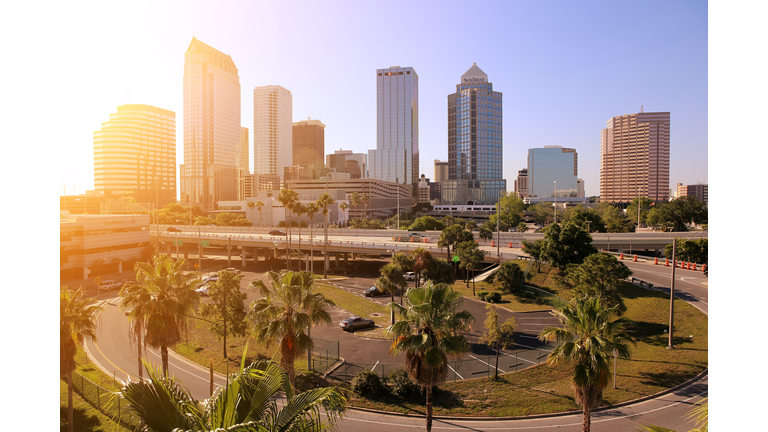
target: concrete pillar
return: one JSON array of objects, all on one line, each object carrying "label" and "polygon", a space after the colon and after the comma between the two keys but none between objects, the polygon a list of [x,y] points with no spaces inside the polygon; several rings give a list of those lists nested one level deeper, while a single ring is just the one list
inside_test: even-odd
[{"label": "concrete pillar", "polygon": [[242,263],[242,267],[246,267],[247,263],[246,252],[246,247],[242,246],[244,247],[241,247],[241,253]]},{"label": "concrete pillar", "polygon": [[86,267],[84,267],[83,270],[83,279],[87,280],[88,278],[89,272],[90,272],[88,268]]},{"label": "concrete pillar", "polygon": [[343,253],[343,260],[345,264],[348,262],[348,253],[344,252],[346,253]]},{"label": "concrete pillar", "polygon": [[334,253],[335,257],[335,263],[337,267],[339,266],[339,262],[340,260],[339,255],[341,254],[337,253]]},{"label": "concrete pillar", "polygon": [[187,244],[184,244],[183,248],[184,258],[186,260],[190,259],[188,257],[189,252]]}]

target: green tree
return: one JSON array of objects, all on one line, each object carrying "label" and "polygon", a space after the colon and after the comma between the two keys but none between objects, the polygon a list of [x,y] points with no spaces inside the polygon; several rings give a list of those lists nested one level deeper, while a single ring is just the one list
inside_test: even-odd
[{"label": "green tree", "polygon": [[217,214],[213,224],[220,226],[251,226],[252,223],[240,215],[228,212],[223,212]]},{"label": "green tree", "polygon": [[256,206],[255,202],[254,202],[250,200],[248,201],[247,201],[246,205],[251,211],[251,219],[253,215],[252,214],[253,210]]},{"label": "green tree", "polygon": [[523,247],[523,252],[527,253],[537,264],[537,269],[540,270],[541,260],[541,256],[543,249],[544,243],[544,239],[538,239],[534,241],[524,240],[522,241]]},{"label": "green tree", "polygon": [[456,250],[457,254],[460,259],[460,268],[465,269],[467,282],[467,287],[469,287],[469,270],[473,270],[473,295],[475,295],[474,275],[474,271],[478,269],[482,263],[484,258],[484,253],[474,241],[466,241],[458,244]]},{"label": "green tree", "polygon": [[[628,205],[626,209],[626,216],[629,221],[639,227],[639,225],[643,223],[647,223],[647,216],[654,201],[649,198],[643,197],[639,197],[635,197]],[[638,222],[638,198],[640,202],[640,219]]]},{"label": "green tree", "polygon": [[71,291],[64,285],[60,291],[60,376],[66,378],[68,389],[67,427],[69,432],[73,432],[73,394],[72,373],[76,368],[75,357],[78,345],[82,345],[87,338],[97,341],[95,332],[96,326],[96,320],[103,307],[96,305],[95,298],[85,298],[85,290],[81,286],[75,291]]},{"label": "green tree", "polygon": [[246,331],[246,323],[245,318],[246,314],[244,301],[248,295],[240,291],[240,282],[241,276],[228,271],[223,270],[218,272],[218,280],[209,284],[209,294],[211,301],[202,305],[201,314],[204,318],[211,321],[210,328],[211,332],[223,338],[223,357],[227,358],[227,334],[244,336]]},{"label": "green tree", "polygon": [[708,215],[708,210],[706,206],[694,196],[683,196],[669,202],[660,206],[659,210],[651,220],[657,224],[663,224],[671,226],[673,231],[680,232],[687,231],[687,224],[693,223],[700,224],[707,223]]},{"label": "green tree", "polygon": [[531,211],[535,213],[534,217],[534,221],[541,225],[547,225],[553,222],[554,218],[554,213],[552,204],[547,202],[539,202],[539,203],[529,206],[528,211]]},{"label": "green tree", "polygon": [[623,212],[616,207],[608,203],[600,203],[598,207],[598,212],[605,224],[606,230],[609,233],[618,233],[633,232],[634,228],[631,223],[626,217]]},{"label": "green tree", "polygon": [[495,359],[494,380],[498,380],[498,364],[499,354],[502,349],[506,349],[514,345],[513,338],[513,332],[516,324],[514,318],[507,319],[503,324],[498,323],[500,319],[496,306],[489,303],[486,307],[488,311],[486,320],[484,324],[485,329],[481,338],[481,342],[487,344],[496,352]]},{"label": "green tree", "polygon": [[259,226],[263,226],[262,221],[262,208],[266,205],[263,201],[259,200],[257,200],[255,204],[255,206],[259,212],[260,216],[260,221]]},{"label": "green tree", "polygon": [[480,226],[478,234],[479,238],[486,241],[492,240],[495,232],[496,232],[496,227],[489,222],[486,222]]},{"label": "green tree", "polygon": [[286,257],[286,267],[290,269],[290,263],[292,236],[291,223],[292,221],[290,216],[292,208],[298,199],[298,193],[290,189],[282,188],[279,193],[276,199],[284,206],[286,224],[287,228]]},{"label": "green tree", "polygon": [[415,219],[408,229],[419,229],[427,231],[438,230],[442,231],[445,227],[445,225],[442,221],[438,220],[432,216],[422,216]]},{"label": "green tree", "polygon": [[211,225],[213,224],[213,220],[207,217],[203,216],[197,216],[195,219],[194,225],[199,226],[207,225]]},{"label": "green tree", "polygon": [[526,223],[522,222],[520,222],[517,226],[517,232],[524,233],[528,231],[528,227]]},{"label": "green tree", "polygon": [[442,284],[434,285],[429,281],[421,287],[407,290],[404,307],[393,303],[389,306],[398,313],[399,320],[386,329],[386,333],[393,342],[390,351],[391,356],[405,353],[405,368],[409,377],[426,392],[426,430],[431,432],[432,422],[433,388],[445,382],[447,372],[448,356],[459,357],[468,350],[469,345],[462,333],[470,330],[474,317],[467,311],[458,311],[464,298],[448,285]]},{"label": "green tree", "polygon": [[327,265],[324,263],[327,262],[327,254],[328,232],[328,206],[335,204],[336,201],[327,193],[322,193],[316,201],[316,204],[321,211],[325,218],[324,229],[324,234],[323,253],[324,261],[323,270],[324,277],[327,277]]},{"label": "green tree", "polygon": [[493,214],[489,216],[489,222],[495,227],[500,214],[500,224],[499,229],[505,232],[519,224],[522,220],[522,214],[525,209],[525,205],[522,199],[518,197],[515,192],[504,193],[500,200],[500,212],[499,214],[497,202],[497,214]]},{"label": "green tree", "polygon": [[562,270],[570,263],[580,264],[587,256],[598,251],[591,243],[592,239],[587,232],[571,222],[566,222],[561,225],[553,225],[546,231],[543,244],[540,258],[549,262],[552,266],[557,267]]},{"label": "green tree", "polygon": [[598,211],[594,209],[581,206],[576,206],[571,208],[567,211],[568,215],[568,220],[583,229],[588,231],[589,233],[594,232],[604,233],[607,232],[605,224]]},{"label": "green tree", "polygon": [[314,269],[314,257],[313,253],[314,247],[314,238],[313,234],[314,222],[314,217],[320,210],[316,202],[311,202],[306,205],[306,213],[309,220],[310,236],[310,253],[311,271],[315,270]]},{"label": "green tree", "polygon": [[424,277],[425,281],[431,281],[435,284],[441,283],[454,284],[453,269],[452,264],[445,259],[433,257],[429,262],[425,270],[425,275]]},{"label": "green tree", "polygon": [[515,261],[507,261],[502,263],[497,271],[492,274],[485,280],[490,283],[494,283],[497,279],[501,283],[504,290],[510,293],[516,293],[520,288],[520,286],[524,280],[524,273]]},{"label": "green tree", "polygon": [[[346,203],[348,202],[341,202],[339,205],[339,210],[346,216],[349,205]],[[348,217],[344,217],[345,223],[345,227],[348,223]]]},{"label": "green tree", "polygon": [[251,282],[250,286],[259,293],[262,297],[251,303],[247,318],[254,324],[252,333],[259,344],[269,349],[275,342],[279,345],[281,356],[280,364],[282,369],[288,373],[291,385],[295,386],[295,360],[301,353],[312,349],[313,345],[312,339],[306,332],[311,325],[328,324],[332,322],[327,310],[335,305],[332,301],[327,299],[320,293],[314,292],[314,275],[310,272],[283,272],[279,274],[271,271],[267,273],[271,288],[259,280]]},{"label": "green tree", "polygon": [[[209,399],[198,401],[174,378],[161,378],[158,373],[145,363],[150,379],[146,381],[132,381],[120,390],[119,396],[127,402],[123,405],[142,420],[145,432],[198,431],[298,431],[302,432],[334,430],[337,421],[342,418],[346,410],[346,399],[339,389],[331,387],[313,389],[295,395],[294,388],[286,379],[286,374],[274,363],[267,361],[257,361],[246,367],[242,363],[239,372],[229,379],[227,385],[215,392]],[[277,399],[285,397],[285,403],[278,405]]]},{"label": "green tree", "polygon": [[586,298],[597,297],[604,308],[614,307],[619,315],[623,314],[627,309],[618,291],[621,285],[633,272],[613,255],[602,253],[594,253],[585,258],[581,265],[568,265],[566,280],[579,296]]},{"label": "green tree", "polygon": [[354,205],[355,209],[355,210],[359,210],[358,206],[361,204],[362,200],[359,193],[356,191],[352,193],[350,198],[349,201]]},{"label": "green tree", "polygon": [[199,302],[199,296],[195,291],[195,285],[199,282],[193,273],[183,274],[182,269],[188,264],[184,259],[174,262],[167,254],[153,256],[152,263],[138,262],[134,266],[137,282],[126,283],[119,293],[122,310],[128,311],[137,310],[131,317],[135,320],[143,320],[144,342],[154,348],[160,348],[161,354],[163,375],[168,377],[168,347],[177,344],[181,339],[181,334],[186,327],[187,318]]},{"label": "green tree", "polygon": [[[407,282],[403,275],[403,270],[401,266],[393,262],[380,268],[380,275],[375,284],[379,290],[390,293],[391,297],[391,303],[394,304],[394,298],[395,292],[402,292],[407,286]],[[391,324],[394,324],[395,320],[394,308],[391,311]]]},{"label": "green tree", "polygon": [[420,246],[409,254],[413,256],[413,264],[412,268],[416,275],[415,286],[421,285],[421,273],[428,267],[429,263],[433,258],[431,252]]},{"label": "green tree", "polygon": [[[298,216],[299,220],[299,251],[301,248],[301,216],[307,213],[307,206],[302,204],[298,202],[294,205],[293,212]],[[307,270],[309,269],[304,269]]]},{"label": "green tree", "polygon": [[457,224],[453,224],[448,226],[442,231],[437,243],[438,247],[443,248],[443,247],[447,248],[448,257],[451,257],[451,249],[455,250],[458,244],[465,241],[474,241],[474,237],[471,233],[467,231],[461,226]]},{"label": "green tree", "polygon": [[366,218],[370,218],[370,216],[368,213],[368,205],[371,199],[370,195],[367,193],[363,193],[361,200],[365,205],[365,216]]},{"label": "green tree", "polygon": [[541,331],[539,338],[546,341],[554,341],[560,344],[548,355],[547,364],[554,365],[563,363],[574,366],[570,384],[575,392],[575,401],[582,406],[583,416],[583,432],[590,432],[591,412],[602,399],[602,393],[608,383],[610,372],[610,358],[615,354],[618,358],[626,359],[630,358],[629,344],[635,344],[627,334],[623,332],[624,319],[613,320],[618,311],[614,308],[603,308],[598,298],[575,298],[572,303],[554,312],[564,327],[546,327]]},{"label": "green tree", "polygon": [[[708,238],[695,239],[697,240],[691,239],[677,238],[677,245],[675,253],[676,254],[675,259],[678,261],[694,262],[704,264],[708,263]],[[666,245],[664,254],[667,259],[672,259],[673,248],[671,244]]]}]

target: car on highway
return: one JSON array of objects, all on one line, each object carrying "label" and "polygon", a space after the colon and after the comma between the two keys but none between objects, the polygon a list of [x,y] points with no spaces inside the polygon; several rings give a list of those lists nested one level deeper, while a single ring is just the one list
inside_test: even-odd
[{"label": "car on highway", "polygon": [[377,287],[375,286],[371,286],[370,288],[364,291],[364,296],[369,297],[376,296],[386,294]]},{"label": "car on highway", "polygon": [[403,276],[406,281],[414,281],[416,280],[416,276],[415,272],[406,272]]},{"label": "car on highway", "polygon": [[202,281],[203,283],[214,282],[218,280],[218,274],[214,274],[212,275],[202,279]]},{"label": "car on highway", "polygon": [[372,319],[364,318],[357,316],[353,316],[340,321],[339,326],[344,330],[350,331],[354,331],[361,328],[371,328],[375,327],[375,323]]},{"label": "car on highway", "polygon": [[242,272],[240,270],[233,268],[227,268],[223,270],[238,275]]},{"label": "car on highway", "polygon": [[422,234],[413,232],[415,233],[409,233],[409,239],[419,240],[419,241],[425,238],[426,238],[426,236]]},{"label": "car on highway", "polygon": [[275,229],[270,231],[269,234],[275,236],[286,236],[286,233],[280,230]]},{"label": "car on highway", "polygon": [[168,227],[167,230],[167,232],[180,232],[182,231],[174,227]]},{"label": "car on highway", "polygon": [[104,280],[98,286],[99,291],[110,291],[115,289],[119,289],[121,288],[123,284],[122,283],[115,280]]}]

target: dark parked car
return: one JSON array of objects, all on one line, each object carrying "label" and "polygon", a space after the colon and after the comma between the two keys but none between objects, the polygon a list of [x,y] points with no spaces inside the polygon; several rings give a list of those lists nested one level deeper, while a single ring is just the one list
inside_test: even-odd
[{"label": "dark parked car", "polygon": [[355,331],[356,329],[365,328],[371,328],[375,327],[375,322],[371,319],[355,316],[342,320],[339,324],[343,331],[344,330]]},{"label": "dark parked car", "polygon": [[330,270],[330,273],[335,274],[347,274],[349,271],[349,269],[345,267],[341,266],[339,266]]},{"label": "dark parked car", "polygon": [[286,236],[286,233],[276,229],[270,231],[269,234],[275,236]]},{"label": "dark parked car", "polygon": [[383,295],[384,293],[375,286],[373,286],[363,292],[366,297],[370,297],[379,295]]},{"label": "dark parked car", "polygon": [[182,231],[174,227],[168,227],[167,230],[167,232],[180,232]]}]

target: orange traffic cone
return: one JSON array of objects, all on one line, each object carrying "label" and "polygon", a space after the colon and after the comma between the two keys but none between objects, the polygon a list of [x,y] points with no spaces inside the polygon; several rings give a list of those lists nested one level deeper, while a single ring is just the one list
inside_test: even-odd
[{"label": "orange traffic cone", "polygon": [[635,253],[634,257],[633,262],[637,262],[637,256]]},{"label": "orange traffic cone", "polygon": [[495,247],[495,241],[492,241],[492,245],[490,246]]},{"label": "orange traffic cone", "polygon": [[509,248],[512,248],[512,242],[509,243]]},{"label": "orange traffic cone", "polygon": [[703,266],[702,264],[702,272],[705,272],[706,271],[706,267],[707,267],[705,263]]},{"label": "orange traffic cone", "polygon": [[619,259],[619,260],[623,260],[623,253],[621,253]]},{"label": "orange traffic cone", "polygon": [[656,257],[654,263],[654,265],[658,265],[658,257]]},{"label": "orange traffic cone", "polygon": [[695,271],[697,270],[696,265],[696,263],[693,263],[693,267],[692,270]]}]

